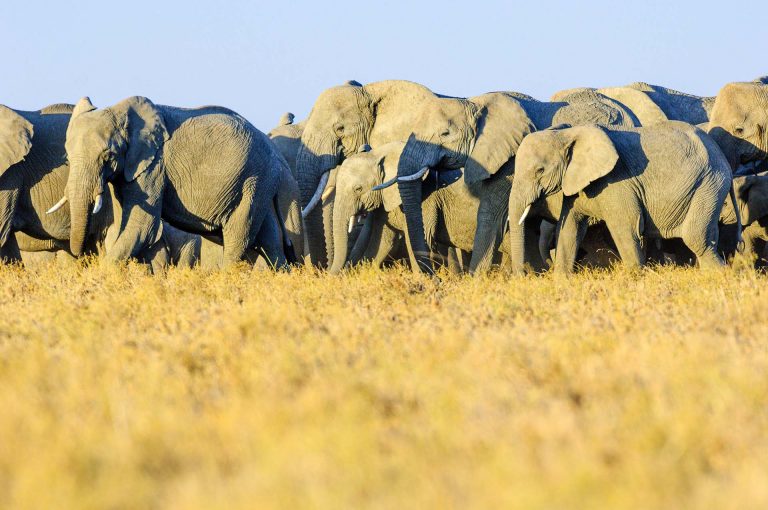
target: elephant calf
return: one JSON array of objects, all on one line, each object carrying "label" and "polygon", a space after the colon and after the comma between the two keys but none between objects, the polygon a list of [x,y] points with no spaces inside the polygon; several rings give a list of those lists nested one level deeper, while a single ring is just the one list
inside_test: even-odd
[{"label": "elephant calf", "polygon": [[[768,172],[755,175],[737,176],[733,178],[736,199],[743,224],[744,252],[746,256],[757,257],[758,264],[762,266],[768,264]],[[737,222],[732,203],[726,199],[721,216],[721,222],[720,241],[721,251],[729,255],[734,253],[737,242],[736,236]]]},{"label": "elephant calf", "polygon": [[645,256],[641,240],[680,238],[696,256],[700,265],[719,266],[724,263],[717,252],[719,215],[731,185],[731,171],[727,161],[715,143],[706,133],[692,125],[673,120],[642,128],[612,128],[593,125],[552,129],[530,134],[520,145],[509,203],[514,252],[522,250],[520,227],[533,205],[545,197],[562,192],[564,197],[554,270],[561,273],[572,271],[577,251],[590,219],[604,220],[624,262],[631,267],[644,264]]}]

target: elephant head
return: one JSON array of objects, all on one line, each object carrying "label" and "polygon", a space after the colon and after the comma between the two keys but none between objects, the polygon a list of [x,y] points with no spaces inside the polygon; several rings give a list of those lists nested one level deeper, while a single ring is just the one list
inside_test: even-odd
[{"label": "elephant head", "polygon": [[388,213],[402,205],[397,188],[391,187],[379,190],[374,188],[386,180],[394,179],[397,175],[397,165],[404,143],[400,142],[392,142],[374,150],[367,149],[346,159],[335,171],[335,201],[333,211],[333,241],[334,249],[333,262],[330,272],[336,274],[342,269],[347,259],[350,230],[347,226],[360,211],[371,212],[383,206]]},{"label": "elephant head", "polygon": [[758,83],[730,83],[721,89],[717,96],[709,124],[709,133],[719,145],[735,173],[740,164],[768,159],[768,86]]},{"label": "elephant head", "polygon": [[70,247],[73,254],[78,255],[82,254],[91,214],[97,213],[101,209],[106,182],[110,182],[119,177],[127,182],[134,181],[146,172],[160,171],[158,162],[163,145],[168,138],[168,133],[161,115],[156,106],[146,98],[134,97],[125,100],[111,107],[97,110],[87,97],[80,100],[75,107],[67,129],[65,147],[70,165],[70,172],[63,201],[68,200],[70,205],[71,225]]},{"label": "elephant head", "polygon": [[[356,83],[349,83],[323,91],[317,100],[305,124],[296,158],[296,169],[307,228],[307,234],[310,257],[313,263],[323,266],[332,255],[329,207],[324,209],[325,237],[319,212],[315,209],[318,204],[328,181],[329,172],[343,161],[345,157],[356,152],[361,145],[367,143],[374,120],[374,106],[370,96],[363,87]],[[327,252],[323,242],[328,242]]]},{"label": "elephant head", "polygon": [[518,100],[512,96],[502,93],[490,93],[472,99],[442,98],[424,107],[404,148],[398,164],[398,186],[406,218],[410,242],[418,263],[425,270],[432,273],[432,266],[426,244],[421,210],[422,192],[420,179],[428,168],[439,166],[451,169],[465,167],[465,181],[470,185],[485,180],[496,174],[503,165],[514,156],[523,138],[529,133],[535,130],[535,126]]},{"label": "elephant head", "polygon": [[[569,128],[554,128],[532,134],[523,141],[517,153],[515,175],[509,200],[510,235],[511,253],[513,260],[523,260],[524,245],[525,241],[523,224],[532,207],[540,198],[552,195],[561,191],[566,197],[578,194],[591,183],[611,172],[619,161],[619,155],[613,143],[603,129],[598,126],[580,126]],[[515,271],[520,271],[522,267],[515,267]]]},{"label": "elephant head", "polygon": [[[0,104],[0,183],[6,174],[14,171],[11,167],[23,160],[31,150],[34,129],[31,123],[14,111]],[[5,244],[11,232],[11,221],[4,222],[0,235],[0,247]]]}]

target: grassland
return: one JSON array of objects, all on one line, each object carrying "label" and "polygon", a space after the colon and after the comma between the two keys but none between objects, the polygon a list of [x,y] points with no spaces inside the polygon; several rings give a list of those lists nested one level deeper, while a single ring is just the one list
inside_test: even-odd
[{"label": "grassland", "polygon": [[164,277],[149,277],[138,266],[104,267],[96,263],[87,267],[0,268],[0,508],[186,509],[323,508],[718,508],[767,508],[768,502],[768,277],[740,268],[712,272],[663,268],[634,273],[621,270],[583,273],[567,281],[545,277],[444,278],[440,284],[399,269],[380,272],[365,268],[338,278],[305,269],[287,275],[241,269],[218,272],[172,270]]}]

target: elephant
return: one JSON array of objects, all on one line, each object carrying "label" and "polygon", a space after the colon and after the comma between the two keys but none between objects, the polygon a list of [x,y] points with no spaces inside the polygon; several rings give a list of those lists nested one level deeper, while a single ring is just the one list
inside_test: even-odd
[{"label": "elephant", "polygon": [[726,160],[714,141],[705,132],[689,124],[677,121],[669,121],[637,128],[598,126],[559,127],[531,134],[521,144],[517,154],[516,171],[509,200],[511,252],[522,251],[524,244],[524,231],[520,227],[530,210],[542,199],[562,192],[564,198],[560,217],[555,268],[556,273],[571,273],[577,251],[590,219],[604,220],[624,264],[631,267],[643,265],[646,259],[641,244],[657,239],[680,238],[696,256],[700,266],[721,266],[723,261],[717,253],[718,221],[724,201],[731,187],[731,173]]},{"label": "elephant", "polygon": [[277,147],[280,152],[288,164],[294,179],[297,179],[296,166],[296,157],[301,143],[301,139],[304,129],[305,121],[294,123],[295,115],[290,112],[286,112],[281,118],[277,126],[269,131],[267,135]]},{"label": "elephant", "polygon": [[69,215],[46,215],[46,211],[54,206],[65,186],[69,169],[64,148],[65,133],[73,106],[64,104],[54,104],[36,111],[19,111],[0,105],[0,257],[7,261],[21,261],[20,254],[14,232],[25,232],[33,238],[45,240],[65,240],[69,238]]},{"label": "elephant", "polygon": [[[750,257],[756,257],[758,265],[765,266],[768,262],[768,253],[766,249],[768,238],[768,171],[757,175],[737,176],[733,178],[736,199],[743,224],[744,254]],[[737,219],[731,202],[726,200],[720,218],[721,223],[720,238],[721,251],[729,255],[734,253],[737,242],[735,232],[737,225]]]},{"label": "elephant", "polygon": [[296,157],[296,169],[301,195],[310,258],[313,264],[323,268],[332,262],[333,253],[332,200],[321,200],[328,182],[331,170],[343,162],[346,157],[356,153],[362,145],[367,144],[376,147],[389,142],[406,140],[412,130],[421,107],[435,103],[441,97],[422,85],[402,80],[387,80],[363,85],[353,81],[327,89],[320,94],[305,122],[299,150]]},{"label": "elephant", "polygon": [[514,173],[516,152],[523,139],[532,132],[563,123],[581,124],[594,123],[613,125],[633,126],[637,123],[632,113],[615,101],[590,90],[580,90],[568,95],[563,102],[541,102],[526,96],[500,92],[487,94],[470,99],[440,98],[429,108],[422,108],[399,162],[397,182],[402,199],[411,245],[419,260],[419,267],[428,273],[433,272],[428,258],[419,255],[427,253],[420,205],[422,192],[420,179],[430,167],[464,168],[464,180],[480,200],[477,216],[470,271],[474,273],[483,273],[489,268],[505,222],[509,194]]},{"label": "elephant", "polygon": [[636,82],[625,86],[594,89],[587,88],[571,89],[556,93],[552,96],[551,101],[557,101],[580,90],[591,90],[620,102],[634,114],[642,126],[646,126],[669,120],[678,120],[693,124],[707,123],[715,101],[715,97],[700,97],[664,87],[640,82]]},{"label": "elephant", "polygon": [[[390,142],[377,148],[350,156],[335,170],[335,201],[333,209],[334,248],[333,261],[330,272],[336,274],[344,267],[349,250],[348,221],[364,209],[373,220],[370,232],[370,243],[363,237],[361,243],[370,245],[375,251],[373,255],[374,264],[378,267],[391,252],[398,234],[405,234],[406,224],[402,210],[400,194],[396,188],[390,187],[379,190],[375,188],[387,180],[396,178],[399,159],[406,142]],[[464,183],[462,170],[436,170],[426,180],[423,187],[425,196],[421,206],[426,223],[427,243],[435,252],[444,251],[436,246],[467,251],[472,249],[479,200]],[[450,260],[458,257],[445,251],[444,257]],[[410,263],[415,264],[414,254],[409,250]],[[453,265],[460,265],[457,259]]]},{"label": "elephant", "polygon": [[65,149],[71,168],[62,201],[69,201],[71,224],[70,249],[75,256],[83,252],[85,236],[92,215],[101,209],[105,183],[112,183],[123,208],[117,239],[106,250],[105,257],[110,260],[123,260],[138,255],[140,251],[159,240],[161,219],[180,230],[205,236],[223,245],[225,266],[243,260],[249,248],[259,248],[276,267],[286,267],[286,254],[292,250],[279,214],[276,199],[281,177],[288,165],[273,143],[241,116],[226,108],[213,106],[190,109],[156,105],[145,97],[133,96],[109,107],[96,109],[86,96],[74,107],[66,132]]},{"label": "elephant", "polygon": [[768,85],[757,82],[731,83],[724,86],[718,93],[709,123],[709,133],[719,145],[735,173],[744,164],[759,164],[768,159]]}]

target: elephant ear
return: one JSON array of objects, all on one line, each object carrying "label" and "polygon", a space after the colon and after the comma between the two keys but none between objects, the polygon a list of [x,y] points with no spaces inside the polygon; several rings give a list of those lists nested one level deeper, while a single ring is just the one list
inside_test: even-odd
[{"label": "elephant ear", "polygon": [[619,159],[619,155],[613,143],[603,129],[597,126],[583,126],[573,128],[563,131],[563,134],[570,137],[566,144],[566,168],[563,179],[562,189],[565,196],[575,195],[585,189],[589,184],[610,173],[616,165]]},{"label": "elephant ear", "polygon": [[0,178],[12,166],[24,159],[31,149],[34,129],[32,124],[27,120],[11,109],[4,106],[0,105],[0,133],[4,133],[0,138]]},{"label": "elephant ear", "polygon": [[84,113],[86,113],[95,110],[96,108],[92,103],[89,97],[83,96],[78,102],[75,106],[72,112],[71,118],[73,119]]},{"label": "elephant ear", "polygon": [[471,99],[473,103],[480,107],[478,114],[474,146],[465,165],[464,173],[466,183],[471,184],[487,179],[494,174],[511,158],[515,155],[524,137],[536,129],[524,108],[517,100],[502,93],[490,93]]},{"label": "elephant ear", "polygon": [[124,171],[125,179],[130,182],[134,180],[151,166],[157,157],[165,142],[169,137],[165,124],[160,113],[157,108],[149,99],[141,97],[135,97],[128,100],[128,124],[127,129],[128,147]]},{"label": "elephant ear", "polygon": [[[399,152],[394,154],[386,154],[380,157],[377,164],[383,177],[382,182],[389,181],[396,178],[398,173]],[[387,212],[391,212],[401,206],[402,201],[398,186],[394,185],[382,190],[382,199],[384,207]]]}]

